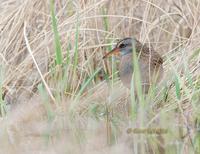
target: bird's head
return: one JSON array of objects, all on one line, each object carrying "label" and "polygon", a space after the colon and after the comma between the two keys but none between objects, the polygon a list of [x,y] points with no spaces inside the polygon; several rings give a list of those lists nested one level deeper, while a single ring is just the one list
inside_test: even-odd
[{"label": "bird's head", "polygon": [[136,40],[133,38],[126,38],[122,40],[117,43],[114,49],[113,49],[102,58],[106,58],[114,54],[114,55],[123,56],[132,52],[133,48],[134,45],[135,47]]}]

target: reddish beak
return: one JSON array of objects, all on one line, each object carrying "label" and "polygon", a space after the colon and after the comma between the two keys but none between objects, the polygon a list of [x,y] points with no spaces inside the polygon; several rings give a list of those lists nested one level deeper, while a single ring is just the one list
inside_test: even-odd
[{"label": "reddish beak", "polygon": [[119,48],[114,48],[114,49],[110,51],[110,52],[103,56],[103,59],[108,57],[114,54],[114,55],[118,55],[118,57],[120,52]]}]

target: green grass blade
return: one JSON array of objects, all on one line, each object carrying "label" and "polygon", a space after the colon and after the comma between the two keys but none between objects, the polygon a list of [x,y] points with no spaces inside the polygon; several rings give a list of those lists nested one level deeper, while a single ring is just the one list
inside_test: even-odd
[{"label": "green grass blade", "polygon": [[3,71],[4,73],[2,66],[0,66],[0,114],[4,117],[6,114],[6,109],[5,111],[6,107],[5,109],[5,103],[3,99],[3,90],[2,92],[3,86],[2,87],[3,83]]},{"label": "green grass blade", "polygon": [[75,47],[74,51],[75,49],[74,53],[74,57],[73,70],[73,77],[75,74],[78,63],[78,45],[79,39],[78,41],[79,37],[79,15],[77,15],[76,27],[75,38]]},{"label": "green grass blade", "polygon": [[131,85],[131,91],[130,89],[131,93],[130,94],[131,98],[130,96],[131,102],[131,112],[130,117],[132,121],[136,120],[137,114],[137,104],[134,91],[134,76],[132,76]]},{"label": "green grass blade", "polygon": [[93,79],[98,73],[101,69],[100,68],[96,70],[88,79],[82,86],[78,93],[78,96],[77,94],[76,99],[78,99],[80,97],[87,86]]},{"label": "green grass blade", "polygon": [[[106,16],[107,12],[105,8],[102,8],[102,12],[104,16],[103,17],[103,23],[105,31],[108,31],[109,29],[109,25],[108,18]],[[111,51],[111,48],[110,49]]]},{"label": "green grass blade", "polygon": [[200,133],[199,131],[197,135],[196,134],[194,141],[195,139],[195,149],[196,153],[200,153]]},{"label": "green grass blade", "polygon": [[68,65],[71,63],[70,59],[70,55],[71,45],[70,42],[67,48],[66,62],[67,66]]},{"label": "green grass blade", "polygon": [[[117,72],[116,74],[117,70],[116,63],[114,58],[112,57],[111,56],[112,59],[111,64],[112,68],[111,66],[112,70],[112,78],[111,76],[112,81],[111,79],[112,85],[111,83],[112,87],[114,84],[114,80],[115,80],[117,76]],[[109,22],[107,16],[106,18],[107,12],[105,8],[102,8],[102,14],[104,15],[103,18],[103,24],[105,31],[109,31]],[[112,46],[110,45],[107,47],[108,51],[111,51],[112,50]],[[109,39],[107,43],[110,44],[111,44],[111,42]]]},{"label": "green grass blade", "polygon": [[61,47],[60,38],[57,26],[57,21],[54,10],[55,9],[54,6],[54,0],[51,0],[50,6],[51,10],[52,25],[54,36],[55,45],[56,59],[56,64],[60,65],[61,63],[62,65],[62,51]]},{"label": "green grass blade", "polygon": [[[131,119],[134,120],[139,116],[141,116],[141,120],[142,120],[143,113],[139,113],[139,115],[138,114],[138,107],[139,109],[142,108],[144,112],[145,109],[144,106],[144,100],[142,91],[142,87],[141,80],[139,64],[138,59],[139,58],[136,52],[135,46],[135,42],[133,42],[133,56],[132,58],[133,72],[131,84]],[[141,121],[141,123],[143,126],[143,121]]]},{"label": "green grass blade", "polygon": [[72,110],[77,104],[77,101],[80,97],[84,91],[85,89],[88,85],[94,78],[98,73],[101,69],[102,68],[100,68],[96,70],[88,79],[82,86],[79,91],[75,98],[73,103],[72,104],[70,109]]},{"label": "green grass blade", "polygon": [[198,50],[195,50],[191,56],[189,58],[189,62],[190,62],[196,58],[198,58],[198,57],[200,53],[200,49],[196,49]]},{"label": "green grass blade", "polygon": [[[133,72],[135,87],[136,89],[135,90],[137,94],[137,96],[139,100],[139,102],[142,102],[143,100],[142,85],[140,72],[138,58],[139,58],[137,54],[136,55],[136,50],[134,45],[133,48],[133,68],[134,72]],[[135,44],[135,42],[132,43]]]},{"label": "green grass blade", "polygon": [[175,79],[175,83],[176,95],[179,100],[180,100],[181,96],[180,91],[180,84],[178,76],[176,74]]}]

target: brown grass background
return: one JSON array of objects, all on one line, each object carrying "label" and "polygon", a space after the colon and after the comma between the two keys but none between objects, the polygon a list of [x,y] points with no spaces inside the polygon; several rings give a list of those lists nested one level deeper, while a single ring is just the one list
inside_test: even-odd
[{"label": "brown grass background", "polygon": [[[100,74],[91,82],[84,92],[80,100],[75,103],[75,120],[72,122],[69,115],[69,109],[74,97],[86,79],[91,76],[96,69],[101,68],[101,74],[107,73],[111,76],[111,61],[106,61],[102,60],[103,55],[108,51],[109,47],[115,43],[117,39],[134,36],[143,43],[147,43],[160,53],[164,59],[165,78],[166,84],[169,88],[169,97],[167,102],[163,102],[160,108],[156,109],[155,113],[160,114],[166,114],[159,126],[175,129],[180,126],[191,125],[191,131],[194,132],[193,128],[197,113],[199,113],[198,106],[191,101],[194,91],[188,88],[188,93],[183,95],[180,101],[176,99],[175,90],[174,86],[170,87],[172,74],[175,72],[180,75],[180,86],[184,89],[186,81],[184,74],[184,66],[186,61],[190,73],[194,81],[199,84],[200,65],[198,51],[200,44],[200,24],[199,26],[200,2],[197,0],[125,0],[121,1],[117,0],[55,0],[55,9],[63,56],[66,62],[68,54],[71,60],[70,64],[64,69],[57,67],[52,74],[52,67],[55,61],[54,35],[52,29],[50,6],[50,1],[42,0],[9,0],[5,1],[1,0],[0,7],[0,54],[1,78],[2,96],[6,105],[6,116],[1,113],[0,138],[0,153],[20,153],[42,153],[40,154],[69,153],[136,153],[131,146],[132,140],[130,136],[126,134],[126,130],[129,125],[126,105],[129,101],[129,92],[121,83],[117,77],[112,89]],[[187,153],[193,151],[189,137],[181,139],[179,135],[171,134],[165,138],[166,153],[171,153],[178,142],[182,144],[182,152]],[[56,103],[50,99],[47,91],[44,96],[38,91],[38,85],[43,82],[29,52],[24,38],[27,37],[32,53],[40,71],[56,101]],[[79,28],[78,37],[78,63],[75,78],[72,71],[76,39],[76,33],[77,23]],[[112,113],[112,117],[117,118],[116,127],[113,126],[115,123],[113,119],[109,122],[104,118],[102,114],[107,106]],[[114,144],[107,146],[109,131],[108,127],[117,132]],[[155,99],[155,104],[161,101],[158,93]],[[152,148],[155,153],[159,151],[152,144]],[[100,111],[92,112],[97,105]],[[67,77],[61,80],[60,76],[64,76],[65,72]],[[188,60],[195,54],[196,57],[190,61]],[[108,24],[107,27],[104,22],[106,17]],[[26,32],[26,37],[24,34],[24,29]],[[146,142],[145,147],[149,147]],[[50,118],[53,113],[53,119]],[[152,139],[148,137],[147,141]],[[45,102],[49,102],[47,106]],[[195,136],[193,132],[191,136]]]}]

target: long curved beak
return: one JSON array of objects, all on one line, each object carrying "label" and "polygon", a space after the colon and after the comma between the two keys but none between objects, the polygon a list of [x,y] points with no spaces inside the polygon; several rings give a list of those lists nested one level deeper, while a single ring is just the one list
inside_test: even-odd
[{"label": "long curved beak", "polygon": [[118,55],[119,57],[120,53],[120,49],[118,48],[114,48],[114,49],[110,51],[110,52],[103,56],[103,59],[108,57],[114,54],[114,55]]}]

